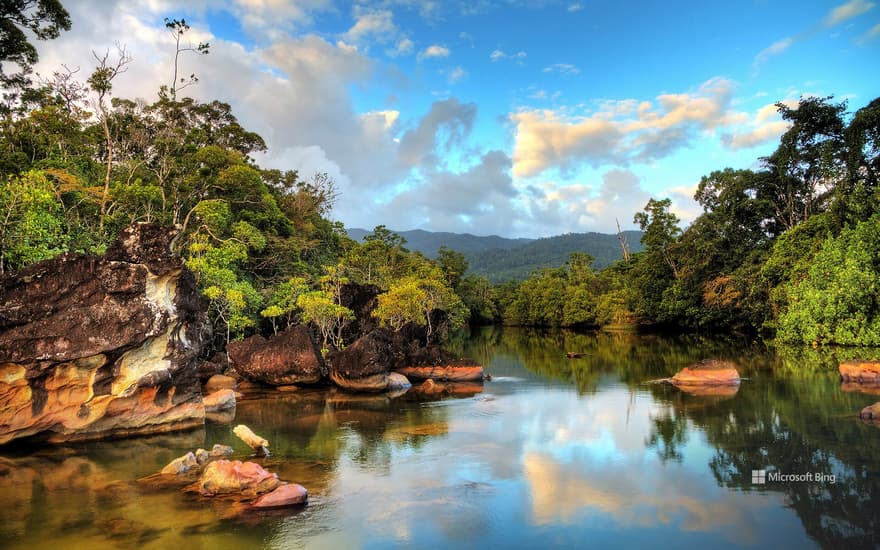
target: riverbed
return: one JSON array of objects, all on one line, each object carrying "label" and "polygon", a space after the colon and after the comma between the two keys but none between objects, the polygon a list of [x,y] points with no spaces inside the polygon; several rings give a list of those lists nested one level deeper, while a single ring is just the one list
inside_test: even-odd
[{"label": "riverbed", "polygon": [[[880,428],[858,420],[859,409],[880,400],[880,391],[840,384],[836,365],[847,358],[880,358],[880,350],[776,348],[744,340],[690,336],[670,337],[617,333],[544,332],[490,327],[453,341],[454,350],[483,364],[492,381],[435,396],[365,396],[324,389],[277,392],[239,402],[234,419],[181,434],[38,449],[0,449],[0,546],[8,548],[416,548],[685,547],[876,547],[880,542]],[[255,460],[284,479],[302,484],[310,491],[308,506],[260,514],[243,514],[229,504],[137,482],[187,451],[217,443],[234,446],[237,460]],[[705,357],[734,361],[744,379],[737,391],[691,395],[658,381]],[[231,432],[241,422],[270,441],[271,457],[257,459]],[[570,360],[567,351],[583,355]]]}]

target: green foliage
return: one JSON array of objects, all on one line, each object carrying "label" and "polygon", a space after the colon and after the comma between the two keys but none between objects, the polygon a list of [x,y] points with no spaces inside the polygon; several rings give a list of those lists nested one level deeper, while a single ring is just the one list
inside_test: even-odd
[{"label": "green foliage", "polygon": [[382,326],[390,326],[398,332],[407,322],[426,327],[429,341],[434,333],[433,313],[437,310],[445,312],[451,328],[461,327],[467,318],[467,309],[461,300],[441,278],[423,278],[409,276],[392,285],[387,292],[379,295],[377,307],[372,315],[381,321]]},{"label": "green foliage", "polygon": [[63,251],[65,242],[63,231],[62,208],[54,193],[54,188],[42,172],[32,171],[19,175],[0,181],[0,274],[53,256]]},{"label": "green foliage", "polygon": [[322,349],[328,349],[328,343],[340,350],[343,346],[341,332],[346,322],[354,318],[353,312],[349,309],[336,303],[331,294],[322,290],[317,290],[298,295],[296,306],[301,309],[303,322],[316,324],[322,336]]},{"label": "green foliage", "polygon": [[781,341],[820,344],[863,345],[880,346],[880,218],[875,217],[857,225],[854,229],[846,228],[837,237],[829,237],[813,260],[803,281],[790,283],[788,309],[780,316],[778,336]]}]

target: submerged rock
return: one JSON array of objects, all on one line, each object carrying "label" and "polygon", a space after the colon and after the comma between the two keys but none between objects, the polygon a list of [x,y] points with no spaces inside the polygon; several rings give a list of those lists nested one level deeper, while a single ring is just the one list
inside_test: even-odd
[{"label": "submerged rock", "polygon": [[276,474],[268,472],[259,465],[253,462],[219,460],[210,463],[206,466],[198,483],[199,492],[204,496],[210,496],[226,494],[240,494],[252,496],[261,494],[275,490],[281,483]]},{"label": "submerged rock", "polygon": [[839,370],[841,378],[844,382],[855,382],[865,384],[880,384],[880,361],[872,360],[855,360],[843,362],[839,366]]},{"label": "submerged rock", "polygon": [[64,255],[39,263],[0,279],[0,404],[0,444],[24,437],[36,436],[51,442],[94,439],[171,431],[203,425],[205,416],[197,374],[197,360],[209,331],[193,276],[169,250],[174,230],[153,225],[139,224],[126,228],[104,256]]},{"label": "submerged rock", "polygon": [[457,382],[476,381],[483,380],[484,375],[483,366],[472,364],[448,364],[450,365],[430,366],[409,366],[397,369],[397,372],[402,374],[412,379],[424,380],[428,379]]},{"label": "submerged rock", "polygon": [[238,342],[232,342],[227,347],[231,365],[239,375],[249,380],[275,386],[293,384],[313,384],[319,382],[324,374],[324,365],[319,351],[312,340],[308,328],[300,324],[267,339],[257,335]]},{"label": "submerged rock", "polygon": [[217,374],[210,377],[205,383],[203,387],[203,394],[210,394],[220,390],[226,389],[237,390],[237,380],[234,378],[220,374]]},{"label": "submerged rock", "polygon": [[859,415],[862,420],[874,422],[880,422],[880,402],[878,402],[864,408],[863,408]]},{"label": "submerged rock", "polygon": [[251,505],[252,508],[259,509],[266,509],[284,507],[304,504],[307,502],[308,492],[303,486],[293,483],[288,483],[278,487],[272,491],[257,498]]},{"label": "submerged rock", "polygon": [[672,384],[682,389],[709,386],[737,386],[740,382],[740,376],[734,364],[730,362],[717,360],[705,360],[680,370],[669,380]]}]

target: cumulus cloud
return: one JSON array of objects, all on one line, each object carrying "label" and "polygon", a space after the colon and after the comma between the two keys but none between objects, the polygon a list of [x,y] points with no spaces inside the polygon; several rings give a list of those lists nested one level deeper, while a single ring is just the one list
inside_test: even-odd
[{"label": "cumulus cloud", "polygon": [[693,132],[708,131],[742,120],[744,116],[731,110],[733,83],[724,79],[716,78],[708,81],[695,90],[687,93],[658,95],[654,102],[633,100],[607,101],[602,103],[599,110],[582,116],[572,116],[565,110],[522,110],[509,117],[515,128],[514,158],[514,172],[516,176],[531,177],[550,169],[569,171],[583,165],[600,166],[607,164],[625,165],[632,161],[649,162],[663,157],[686,145]]},{"label": "cumulus cloud", "polygon": [[863,43],[871,41],[880,37],[880,22],[870,29],[862,36],[861,41]]},{"label": "cumulus cloud", "polygon": [[501,50],[497,49],[490,53],[490,58],[491,62],[497,62],[506,59],[510,59],[521,65],[527,56],[527,54],[523,51],[519,51],[513,54],[507,54]]},{"label": "cumulus cloud", "polygon": [[[791,123],[782,119],[778,113],[778,109],[775,104],[768,104],[759,109],[749,121],[721,135],[721,141],[724,146],[731,150],[750,148],[761,144],[776,140],[791,127]],[[797,101],[790,100],[783,102],[790,107],[797,107]]]},{"label": "cumulus cloud", "polygon": [[389,56],[394,57],[406,55],[411,54],[414,50],[415,45],[414,45],[413,41],[408,38],[403,38],[397,42],[394,48],[386,51]]},{"label": "cumulus cloud", "polygon": [[439,45],[431,45],[422,51],[419,55],[419,59],[434,58],[444,58],[449,56],[451,52],[447,47]]},{"label": "cumulus cloud", "polygon": [[460,66],[457,66],[449,71],[448,78],[449,83],[452,84],[456,83],[463,79],[466,75],[466,71]]},{"label": "cumulus cloud", "polygon": [[398,30],[393,20],[393,13],[389,10],[368,11],[356,6],[355,13],[355,24],[342,36],[346,40],[355,43],[362,43],[368,40],[374,40],[381,43],[389,42],[397,35]]},{"label": "cumulus cloud", "polygon": [[580,3],[572,3],[568,5],[567,10],[568,12],[572,13],[580,11],[583,9],[583,5]]},{"label": "cumulus cloud", "polygon": [[441,154],[450,152],[453,147],[462,144],[471,131],[476,117],[476,105],[471,103],[464,104],[453,98],[434,102],[429,112],[421,119],[416,127],[406,131],[400,139],[399,150],[399,158],[406,167],[430,166],[442,162]]}]

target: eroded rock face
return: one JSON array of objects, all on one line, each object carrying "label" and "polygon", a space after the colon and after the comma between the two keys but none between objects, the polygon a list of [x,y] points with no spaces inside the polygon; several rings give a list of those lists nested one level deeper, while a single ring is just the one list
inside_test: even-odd
[{"label": "eroded rock face", "polygon": [[174,231],[153,225],[139,224],[126,228],[104,256],[66,255],[25,268],[0,280],[0,444],[32,435],[54,442],[162,432],[203,425],[204,413],[195,363],[209,332],[193,277],[169,251]]},{"label": "eroded rock face", "polygon": [[339,387],[353,391],[381,392],[386,390],[388,386],[388,372],[401,361],[395,353],[398,349],[394,344],[393,336],[389,330],[382,328],[377,328],[340,351],[333,354],[330,358],[330,378]]},{"label": "eroded rock face", "polygon": [[324,368],[320,353],[311,339],[309,331],[305,326],[297,325],[267,339],[258,335],[250,337],[242,341],[230,343],[227,348],[231,364],[237,373],[248,380],[273,385],[304,384],[314,384],[322,379]]},{"label": "eroded rock face", "polygon": [[854,382],[864,384],[880,385],[880,361],[861,361],[856,360],[843,362],[839,366],[839,370],[841,377],[844,382]]},{"label": "eroded rock face", "polygon": [[409,366],[397,369],[397,372],[402,374],[411,379],[420,380],[424,380],[428,379],[458,382],[482,381],[484,374],[482,366],[473,364],[452,364],[450,365],[422,366]]}]

